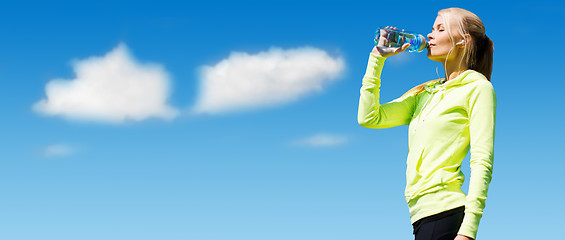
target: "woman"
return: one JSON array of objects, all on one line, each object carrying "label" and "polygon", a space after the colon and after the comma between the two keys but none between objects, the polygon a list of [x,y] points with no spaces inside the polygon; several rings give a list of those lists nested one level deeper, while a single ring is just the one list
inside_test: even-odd
[{"label": "woman", "polygon": [[[440,10],[429,36],[428,58],[442,63],[446,74],[446,78],[433,80],[422,84],[412,89],[399,98],[384,104],[379,104],[380,75],[386,58],[407,50],[409,43],[397,49],[375,47],[371,53],[360,96],[358,119],[360,125],[369,128],[387,128],[402,125],[409,125],[409,151],[407,159],[406,184],[405,195],[410,213],[416,240],[462,240],[475,239],[480,219],[482,215],[493,168],[493,152],[496,100],[495,92],[489,80],[492,70],[493,42],[486,36],[482,21],[474,14],[458,7]],[[470,148],[471,154],[470,162],[471,172],[468,195],[460,189],[465,178],[459,167]]]}]

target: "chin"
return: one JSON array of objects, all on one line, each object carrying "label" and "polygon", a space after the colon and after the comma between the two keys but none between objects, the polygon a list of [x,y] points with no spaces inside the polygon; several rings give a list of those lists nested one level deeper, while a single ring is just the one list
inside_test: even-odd
[{"label": "chin", "polygon": [[445,55],[434,55],[428,48],[427,56],[430,60],[438,62],[443,62],[445,59]]}]

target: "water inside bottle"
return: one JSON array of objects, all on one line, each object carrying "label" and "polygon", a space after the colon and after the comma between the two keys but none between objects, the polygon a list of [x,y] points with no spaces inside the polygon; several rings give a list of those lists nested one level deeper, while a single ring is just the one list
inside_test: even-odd
[{"label": "water inside bottle", "polygon": [[[418,35],[413,34],[390,29],[378,29],[374,41],[376,46],[387,48],[397,48],[401,47],[406,43],[410,43],[411,46],[406,50],[409,52],[419,52],[427,48],[428,44],[426,38],[420,34]],[[381,37],[381,30],[384,30],[382,34]]]}]

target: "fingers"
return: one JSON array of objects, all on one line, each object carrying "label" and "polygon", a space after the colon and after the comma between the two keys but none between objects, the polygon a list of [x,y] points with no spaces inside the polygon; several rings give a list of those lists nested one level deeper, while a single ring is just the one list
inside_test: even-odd
[{"label": "fingers", "polygon": [[[405,43],[400,47],[393,47],[389,45],[389,39],[396,39],[400,34],[397,27],[389,26],[384,27],[386,28],[381,28],[378,35],[378,39],[375,39],[376,45],[372,52],[376,54],[377,52],[382,56],[390,56],[395,55],[404,51],[407,50],[410,45],[409,43]],[[389,30],[394,30],[392,32]],[[404,29],[401,30],[404,31]]]},{"label": "fingers", "polygon": [[[384,28],[387,29],[398,30],[398,28],[397,27],[387,26]],[[402,33],[403,32],[406,30],[402,29]]]}]

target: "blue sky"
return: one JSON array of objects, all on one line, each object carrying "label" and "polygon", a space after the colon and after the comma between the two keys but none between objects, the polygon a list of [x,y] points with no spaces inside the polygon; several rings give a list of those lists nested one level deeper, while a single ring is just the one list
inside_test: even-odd
[{"label": "blue sky", "polygon": [[[217,1],[208,3],[121,1],[23,1],[0,4],[0,79],[2,83],[0,90],[0,192],[0,239],[23,240],[157,240],[265,240],[412,239],[411,226],[403,195],[407,137],[407,126],[381,130],[363,129],[356,122],[359,91],[376,27],[393,25],[427,35],[440,8],[461,7],[474,12],[482,19],[496,48],[492,80],[498,99],[494,175],[478,235],[480,239],[541,239],[558,237],[562,213],[559,200],[565,198],[560,176],[565,164],[559,152],[562,147],[563,123],[561,58],[565,53],[559,41],[565,37],[562,29],[564,4],[559,1],[516,2],[512,1],[450,1],[390,3],[375,1],[349,1],[345,4],[323,1]],[[427,59],[424,53],[405,53],[388,59],[383,74],[381,101],[393,100],[416,84],[436,78],[436,63]],[[106,69],[96,70],[112,59],[111,52],[122,57],[117,60],[133,70],[116,75],[97,92],[92,90]],[[239,85],[226,85],[246,89],[242,94],[228,98],[218,90],[225,82],[214,83],[214,75],[233,72]],[[151,76],[141,90],[119,87],[138,74]],[[72,96],[79,99],[91,92],[78,106],[56,106],[54,96]],[[291,60],[282,68],[272,72],[269,64],[284,56]],[[77,76],[78,66],[90,64],[92,75]],[[72,81],[85,83],[83,90],[67,91]],[[47,87],[57,81],[62,91],[48,95]],[[37,103],[49,99],[49,108],[37,109]],[[462,168],[469,177],[468,157]],[[199,103],[206,111],[194,111]],[[141,92],[142,98],[129,97]]]}]

